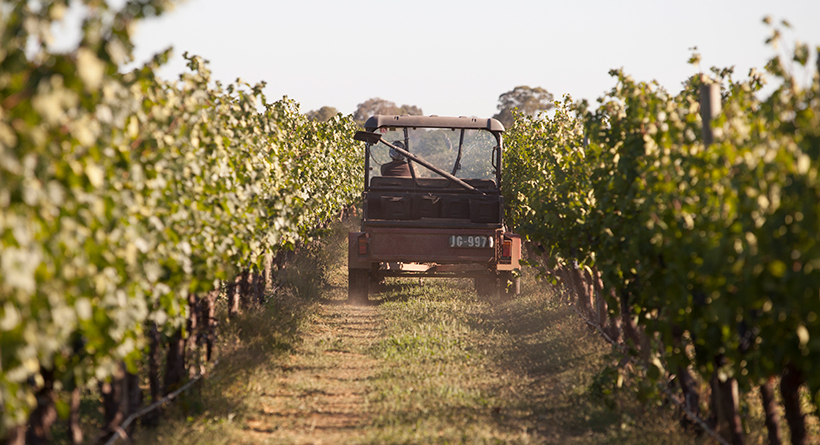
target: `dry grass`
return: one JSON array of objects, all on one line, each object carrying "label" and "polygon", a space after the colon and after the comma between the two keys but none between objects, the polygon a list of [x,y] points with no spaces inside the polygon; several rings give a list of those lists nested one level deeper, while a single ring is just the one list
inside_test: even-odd
[{"label": "dry grass", "polygon": [[135,443],[205,443],[210,444],[255,443],[254,430],[264,431],[266,426],[254,424],[256,413],[265,406],[264,402],[281,377],[294,369],[290,364],[292,357],[298,357],[316,329],[315,323],[322,298],[338,298],[346,287],[346,275],[340,275],[338,261],[342,253],[339,249],[346,248],[346,228],[337,226],[322,242],[303,246],[276,278],[278,285],[276,291],[263,306],[254,308],[229,321],[224,307],[219,311],[220,323],[219,343],[216,354],[220,362],[197,389],[185,395],[167,410],[159,427],[138,430],[135,436]]},{"label": "dry grass", "polygon": [[158,428],[138,430],[135,436],[135,443],[206,443],[221,444],[236,443],[238,422],[249,414],[263,393],[271,369],[277,369],[298,344],[304,317],[312,309],[287,292],[281,298],[271,299],[265,306],[245,313],[228,323],[224,319],[221,331],[218,351],[219,363],[195,390],[190,391],[169,407],[163,415],[163,420]]}]

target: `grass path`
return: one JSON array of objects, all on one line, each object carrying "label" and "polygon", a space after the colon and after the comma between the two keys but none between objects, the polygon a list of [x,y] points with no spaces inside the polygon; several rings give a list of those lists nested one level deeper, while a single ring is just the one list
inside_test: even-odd
[{"label": "grass path", "polygon": [[609,347],[577,318],[572,310],[554,296],[551,289],[528,280],[522,296],[511,301],[477,298],[469,280],[392,280],[372,297],[370,306],[356,307],[345,304],[346,277],[343,252],[346,237],[339,236],[305,255],[309,263],[291,266],[291,291],[272,298],[268,305],[225,328],[223,355],[219,366],[198,391],[169,411],[158,429],[140,431],[135,438],[137,443],[286,444],[546,443],[550,444],[661,443],[699,443],[696,439],[681,431],[670,409],[638,402],[632,393],[613,394],[604,402],[589,389],[597,373],[610,361]]},{"label": "grass path", "polygon": [[512,302],[481,301],[462,286],[442,281],[434,285],[399,285],[385,293],[369,307],[351,307],[338,300],[325,300],[311,307],[293,344],[272,352],[253,348],[251,353],[234,355],[233,368],[223,369],[203,385],[195,414],[168,422],[152,434],[137,436],[137,443],[366,444],[467,443],[693,443],[693,438],[680,434],[670,413],[653,407],[648,412],[628,394],[618,398],[619,410],[612,410],[590,396],[588,386],[606,358],[607,347],[575,319],[571,309],[542,295],[528,295]]},{"label": "grass path", "polygon": [[670,410],[660,409],[652,405],[647,409],[629,393],[613,397],[616,409],[608,408],[604,402],[590,393],[590,385],[596,374],[609,360],[609,347],[580,321],[570,307],[558,301],[549,288],[529,284],[522,296],[511,301],[478,298],[468,280],[458,281],[434,281],[421,287],[412,282],[393,286],[379,296],[381,335],[370,354],[383,360],[382,371],[371,381],[369,399],[374,421],[361,437],[362,443],[538,443],[561,444],[632,443],[693,443],[695,439],[679,430]]}]

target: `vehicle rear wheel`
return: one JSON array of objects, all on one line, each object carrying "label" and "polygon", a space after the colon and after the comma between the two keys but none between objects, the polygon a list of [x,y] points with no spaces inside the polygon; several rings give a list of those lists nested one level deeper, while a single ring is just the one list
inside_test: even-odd
[{"label": "vehicle rear wheel", "polygon": [[499,281],[499,294],[502,295],[516,296],[520,294],[520,277],[515,277],[512,271],[503,271],[499,273],[500,278]]},{"label": "vehicle rear wheel", "polygon": [[348,304],[365,305],[368,301],[368,294],[370,282],[370,271],[366,269],[348,269],[348,276],[349,280],[348,287]]}]

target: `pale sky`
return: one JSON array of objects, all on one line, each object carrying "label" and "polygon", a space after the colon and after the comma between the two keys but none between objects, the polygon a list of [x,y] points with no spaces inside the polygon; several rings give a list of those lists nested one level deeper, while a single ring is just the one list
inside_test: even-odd
[{"label": "pale sky", "polygon": [[519,85],[541,86],[558,97],[566,93],[592,101],[616,84],[607,71],[621,67],[638,80],[656,80],[671,92],[679,92],[681,82],[698,69],[686,63],[694,45],[702,55],[702,68],[735,66],[736,77],[745,77],[752,66],[761,68],[775,52],[763,42],[771,33],[761,18],[770,14],[777,23],[786,18],[794,28],[784,37],[789,46],[796,39],[820,46],[820,0],[672,1],[628,0],[550,1],[471,1],[419,0],[411,2],[361,0],[335,1],[188,0],[167,15],[140,23],[136,37],[136,61],[143,62],[162,49],[173,46],[175,57],[161,72],[162,77],[174,78],[185,68],[181,56],[185,50],[208,59],[215,78],[229,83],[238,77],[249,83],[267,81],[266,95],[271,102],[285,95],[301,103],[302,112],[328,105],[351,114],[359,103],[373,97],[421,107],[425,114],[489,117],[495,113],[499,95]]}]

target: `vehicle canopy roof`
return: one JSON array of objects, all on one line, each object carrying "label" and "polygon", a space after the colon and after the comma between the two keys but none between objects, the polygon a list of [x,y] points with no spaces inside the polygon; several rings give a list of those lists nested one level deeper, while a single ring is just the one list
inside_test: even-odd
[{"label": "vehicle canopy roof", "polygon": [[505,132],[504,126],[498,120],[491,118],[460,117],[426,116],[402,115],[374,115],[365,122],[365,126],[366,130],[371,132],[380,127],[443,128],[472,129],[479,129],[488,130],[492,132]]}]

